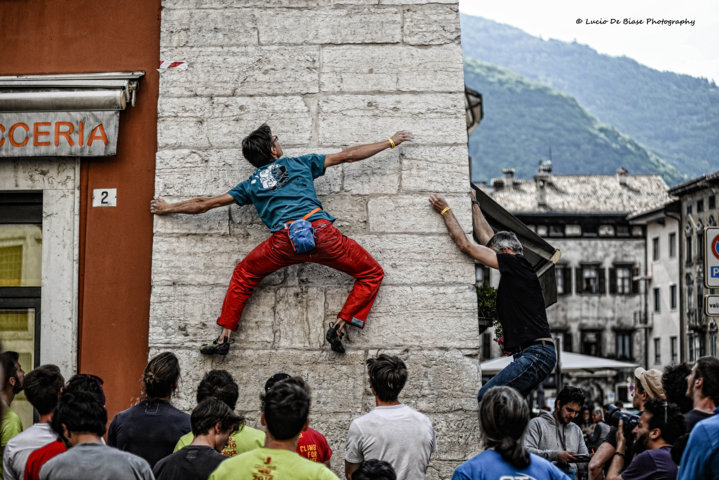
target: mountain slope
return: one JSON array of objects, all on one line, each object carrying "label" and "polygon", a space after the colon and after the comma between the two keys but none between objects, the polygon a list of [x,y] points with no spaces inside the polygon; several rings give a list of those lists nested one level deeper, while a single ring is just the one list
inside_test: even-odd
[{"label": "mountain slope", "polygon": [[686,75],[657,71],[642,65],[627,57],[616,57],[600,54],[591,48],[583,45],[552,40],[545,41],[513,27],[482,18],[462,15],[462,42],[464,55],[507,68],[526,77],[551,86],[572,96],[590,113],[628,135],[691,178],[719,168],[719,89],[711,82]]},{"label": "mountain slope", "polygon": [[658,173],[669,183],[675,183],[682,177],[678,171],[631,139],[587,113],[573,98],[547,86],[523,77],[503,68],[464,56],[465,84],[483,94],[484,118],[470,138],[469,151],[473,161],[473,181],[487,181],[500,175],[503,167],[515,168],[517,178],[531,178],[537,171],[538,161],[547,159],[550,148],[555,174],[614,174],[619,167],[625,167],[631,174]]}]

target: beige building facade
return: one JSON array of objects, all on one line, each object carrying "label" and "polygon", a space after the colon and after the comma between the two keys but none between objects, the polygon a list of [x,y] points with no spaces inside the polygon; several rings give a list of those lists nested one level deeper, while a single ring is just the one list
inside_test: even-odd
[{"label": "beige building facade", "polygon": [[707,315],[705,309],[705,295],[718,293],[719,289],[705,287],[705,276],[710,274],[705,269],[705,247],[704,240],[706,227],[716,227],[719,214],[716,201],[719,194],[719,172],[714,172],[673,187],[669,192],[680,200],[681,208],[680,245],[681,253],[679,265],[682,283],[680,304],[684,339],[682,347],[685,349],[682,358],[691,363],[701,356],[709,355],[717,356],[718,341],[717,336],[717,317]]}]

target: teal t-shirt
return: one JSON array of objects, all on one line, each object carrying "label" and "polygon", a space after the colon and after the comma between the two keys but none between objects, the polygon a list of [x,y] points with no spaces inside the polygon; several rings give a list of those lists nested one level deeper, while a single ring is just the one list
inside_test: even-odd
[{"label": "teal t-shirt", "polygon": [[[325,155],[309,154],[298,157],[286,157],[278,159],[270,164],[257,169],[248,179],[239,184],[228,192],[239,205],[253,204],[263,222],[274,232],[283,228],[286,222],[300,219],[317,207],[322,208],[321,202],[318,200],[314,185],[314,179],[324,175],[325,169],[324,165]],[[320,210],[307,219],[311,221],[323,219],[331,221],[336,219],[323,210]]]}]

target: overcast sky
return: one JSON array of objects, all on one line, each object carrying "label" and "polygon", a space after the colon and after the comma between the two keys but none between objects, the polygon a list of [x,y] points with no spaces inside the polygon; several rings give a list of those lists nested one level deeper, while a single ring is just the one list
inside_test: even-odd
[{"label": "overcast sky", "polygon": [[[719,84],[719,1],[711,0],[460,0],[460,12],[476,16],[480,16],[517,27],[528,33],[546,39],[551,38],[588,45],[599,52],[615,56],[627,56],[654,69],[671,71],[711,79]],[[694,25],[675,25],[647,24],[648,17],[657,20],[683,20],[694,21]],[[624,24],[625,19],[645,22],[642,24]],[[587,22],[604,20],[607,24],[592,24]],[[611,19],[619,20],[620,24],[611,24]]]}]

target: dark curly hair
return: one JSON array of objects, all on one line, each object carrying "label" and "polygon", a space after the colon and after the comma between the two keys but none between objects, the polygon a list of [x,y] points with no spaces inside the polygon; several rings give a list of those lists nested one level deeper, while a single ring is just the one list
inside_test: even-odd
[{"label": "dark curly hair", "polygon": [[190,419],[192,432],[194,436],[208,434],[211,429],[219,423],[222,431],[230,431],[234,433],[243,423],[244,419],[232,411],[228,405],[220,399],[213,397],[208,397],[197,405],[191,413]]},{"label": "dark curly hair", "polygon": [[366,361],[369,374],[370,382],[378,398],[384,402],[392,402],[397,401],[398,397],[406,382],[408,375],[407,369],[405,363],[398,357],[385,354],[381,354],[375,358],[371,358]]},{"label": "dark curly hair", "polygon": [[362,462],[358,468],[352,474],[352,480],[396,480],[396,474],[392,466],[386,461],[375,459],[370,459]]},{"label": "dark curly hair", "polygon": [[64,392],[61,396],[53,415],[51,426],[57,434],[64,438],[63,429],[63,425],[69,432],[92,433],[101,436],[106,432],[107,414],[105,407],[98,401],[96,396],[91,393],[80,391],[73,392]]},{"label": "dark curly hair", "polygon": [[686,377],[690,374],[691,369],[685,362],[680,364],[672,365],[665,367],[662,377],[662,385],[666,395],[667,401],[677,404],[681,412],[685,413],[689,411],[693,408],[693,403],[691,399],[686,396],[687,388],[687,381]]},{"label": "dark curly hair", "polygon": [[42,365],[34,369],[26,375],[24,384],[26,396],[28,400],[40,415],[51,413],[57,404],[60,393],[63,389],[64,380],[59,368],[55,365],[49,364],[47,365]]},{"label": "dark curly hair", "polygon": [[242,140],[242,149],[243,155],[247,161],[251,163],[254,167],[259,168],[273,162],[274,158],[271,151],[274,141],[270,127],[266,124],[263,124],[252,132]]},{"label": "dark curly hair", "polygon": [[651,398],[646,401],[644,405],[644,413],[650,414],[649,425],[650,430],[657,429],[661,429],[661,438],[671,445],[681,436],[686,432],[685,420],[677,405],[673,403],[669,403],[657,398]]},{"label": "dark curly hair", "polygon": [[580,405],[580,406],[584,404],[585,398],[584,394],[581,389],[573,386],[566,386],[561,390],[557,396],[557,401],[560,407],[566,405],[570,403],[576,403]]},{"label": "dark curly hair", "polygon": [[709,356],[705,356],[698,359],[696,363],[695,379],[703,378],[702,394],[712,399],[716,405],[719,405],[719,358]]},{"label": "dark curly hair", "polygon": [[230,410],[234,410],[239,396],[239,389],[238,385],[234,380],[230,373],[225,370],[212,370],[205,374],[197,389],[196,400],[198,404],[210,397],[214,397],[222,401],[229,406]]},{"label": "dark curly hair", "polygon": [[304,386],[304,381],[298,377],[292,377],[277,383],[261,396],[262,408],[269,433],[277,440],[288,440],[300,434],[308,418],[311,400],[310,394]]}]

